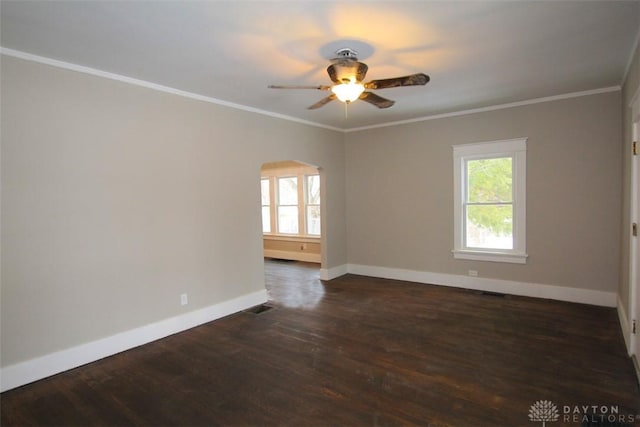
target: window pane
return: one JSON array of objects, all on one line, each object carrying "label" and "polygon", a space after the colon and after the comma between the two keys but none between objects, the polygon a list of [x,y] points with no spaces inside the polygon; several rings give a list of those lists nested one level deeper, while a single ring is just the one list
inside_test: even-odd
[{"label": "window pane", "polygon": [[270,221],[270,207],[268,206],[263,206],[262,209],[262,227],[263,233],[267,233],[271,232]]},{"label": "window pane", "polygon": [[513,249],[513,209],[512,205],[468,205],[466,208],[466,247],[472,248],[495,249]]},{"label": "window pane", "polygon": [[297,205],[298,201],[298,194],[297,177],[289,177],[285,178],[278,178],[278,195],[279,205]]},{"label": "window pane", "polygon": [[467,193],[467,201],[471,203],[485,203],[508,202],[512,202],[512,157],[500,158],[469,160],[466,162],[467,170],[468,188]]},{"label": "window pane", "polygon": [[262,179],[261,182],[261,194],[262,206],[266,206],[270,205],[270,196],[269,179]]},{"label": "window pane", "polygon": [[307,206],[307,234],[314,235],[321,235],[320,206]]},{"label": "window pane", "polygon": [[298,226],[298,206],[279,206],[278,209],[278,230],[280,233],[297,234],[299,229]]},{"label": "window pane", "polygon": [[307,187],[306,185],[307,195],[307,203],[314,205],[320,205],[320,179],[319,175],[312,175],[306,177],[307,181]]}]

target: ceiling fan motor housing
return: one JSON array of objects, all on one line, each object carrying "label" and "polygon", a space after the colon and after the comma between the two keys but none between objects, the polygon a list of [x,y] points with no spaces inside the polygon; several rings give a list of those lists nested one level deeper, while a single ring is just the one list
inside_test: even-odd
[{"label": "ceiling fan motor housing", "polygon": [[336,58],[332,59],[332,64],[327,69],[328,74],[333,82],[339,84],[352,82],[353,77],[359,83],[364,80],[368,67],[366,64],[358,61],[357,52],[350,48],[342,48],[335,51]]},{"label": "ceiling fan motor housing", "polygon": [[334,83],[347,83],[351,82],[353,77],[359,83],[364,80],[368,67],[367,65],[356,60],[350,59],[337,58],[333,62],[327,69],[327,72]]}]

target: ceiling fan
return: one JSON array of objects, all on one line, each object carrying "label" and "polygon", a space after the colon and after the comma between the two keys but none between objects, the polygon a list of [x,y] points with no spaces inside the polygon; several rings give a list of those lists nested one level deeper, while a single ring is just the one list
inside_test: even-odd
[{"label": "ceiling fan", "polygon": [[383,89],[404,86],[424,85],[430,80],[429,76],[423,73],[419,73],[401,77],[375,80],[363,83],[368,67],[365,63],[359,62],[357,58],[357,52],[349,48],[343,48],[336,51],[337,57],[331,60],[331,65],[326,69],[334,85],[298,86],[271,85],[267,87],[275,89],[313,89],[333,92],[331,94],[312,105],[307,109],[317,109],[336,99],[348,104],[358,99],[365,101],[379,108],[389,108],[396,102],[385,98],[367,90]]}]

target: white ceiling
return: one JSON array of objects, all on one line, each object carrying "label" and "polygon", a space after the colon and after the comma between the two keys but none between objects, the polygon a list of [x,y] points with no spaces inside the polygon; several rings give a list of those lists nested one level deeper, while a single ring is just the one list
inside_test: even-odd
[{"label": "white ceiling", "polygon": [[[575,92],[620,86],[627,68],[640,24],[640,1],[626,1],[242,1],[1,1],[0,42],[2,47],[130,77],[232,103],[337,128],[348,129]],[[303,85],[331,84],[325,70],[335,49],[348,46],[360,51],[359,59],[369,65],[366,81],[423,72],[432,77],[428,85],[378,90],[377,94],[397,101],[394,106],[384,111],[364,102],[353,102],[345,119],[344,103],[333,102],[316,111],[306,108],[326,95],[325,91],[267,89],[268,84]]]}]

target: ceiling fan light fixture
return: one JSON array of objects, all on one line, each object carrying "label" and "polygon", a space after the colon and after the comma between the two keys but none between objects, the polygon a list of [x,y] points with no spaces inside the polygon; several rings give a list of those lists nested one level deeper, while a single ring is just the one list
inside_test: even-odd
[{"label": "ceiling fan light fixture", "polygon": [[355,78],[352,78],[350,82],[338,84],[333,86],[331,90],[336,96],[339,100],[343,102],[348,103],[352,102],[358,99],[365,89],[364,85],[355,81]]}]

